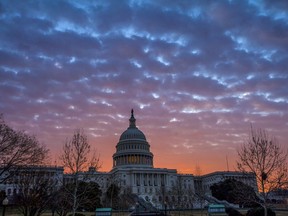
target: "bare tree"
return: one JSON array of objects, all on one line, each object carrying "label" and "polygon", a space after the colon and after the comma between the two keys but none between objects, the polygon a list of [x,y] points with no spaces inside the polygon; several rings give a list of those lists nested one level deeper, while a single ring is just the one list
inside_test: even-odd
[{"label": "bare tree", "polygon": [[[174,208],[177,210],[185,209],[190,208],[193,206],[193,202],[195,201],[194,193],[195,194],[190,184],[185,183],[185,177],[179,175],[174,185],[172,186],[170,191],[169,192],[171,198],[168,203],[170,207],[170,208]],[[182,212],[178,211],[178,214],[181,215],[181,213]]]},{"label": "bare tree", "polygon": [[46,210],[50,207],[50,204],[53,200],[56,192],[58,188],[58,182],[57,173],[55,172],[55,176],[51,176],[51,172],[46,171],[40,167],[34,166],[30,166],[32,167],[27,167],[18,169],[17,173],[12,180],[15,184],[14,189],[19,192],[14,193],[14,201],[18,209],[22,215],[27,216],[38,216],[42,214]]},{"label": "bare tree", "polygon": [[250,135],[248,139],[241,147],[238,151],[239,160],[237,162],[238,169],[243,172],[252,172],[255,174],[259,190],[260,190],[263,203],[259,203],[264,207],[265,211],[265,216],[267,215],[267,202],[269,193],[274,190],[280,188],[284,187],[288,183],[287,162],[287,150],[285,151],[278,142],[275,137],[270,137],[265,130],[259,129],[254,129],[251,124],[251,131]]},{"label": "bare tree", "polygon": [[66,189],[63,184],[62,187],[57,191],[57,195],[55,195],[54,199],[51,203],[52,214],[53,216],[55,212],[60,216],[65,216],[69,213],[72,208],[72,204],[70,198],[69,200],[70,193],[68,193],[67,186],[66,184]]},{"label": "bare tree", "polygon": [[[73,216],[74,216],[77,210],[83,201],[81,198],[85,192],[85,190],[79,191],[79,188],[81,181],[87,181],[84,171],[88,171],[88,167],[93,167],[96,171],[101,167],[100,161],[100,157],[96,153],[96,151],[92,151],[89,142],[88,144],[88,139],[83,130],[77,129],[74,133],[71,139],[66,141],[63,147],[63,152],[60,158],[63,164],[65,171],[70,174],[71,180],[69,187],[69,191],[67,187],[67,192],[69,193],[69,197],[71,197],[72,207]],[[71,189],[71,183],[73,188]]]},{"label": "bare tree", "polygon": [[121,189],[119,201],[119,206],[120,210],[126,210],[128,209],[135,204],[135,202],[134,197],[135,197],[132,192],[132,188],[130,186],[128,187],[121,187]]},{"label": "bare tree", "polygon": [[162,186],[161,184],[157,191],[157,195],[159,196],[159,200],[161,204],[161,208],[163,209],[167,208],[167,206],[169,202],[169,192],[167,188],[168,187],[165,187],[164,183]]},{"label": "bare tree", "polygon": [[195,176],[194,180],[195,190],[195,200],[197,201],[197,205],[199,202],[199,206],[201,210],[201,216],[202,216],[203,212],[203,210],[205,202],[205,191],[203,187],[201,175],[202,175],[202,170],[198,163],[197,165],[196,163],[195,170]]},{"label": "bare tree", "polygon": [[202,170],[199,164],[197,163],[195,166],[195,172],[194,170],[195,176],[199,176],[199,178],[202,174]]},{"label": "bare tree", "polygon": [[48,155],[48,149],[44,145],[39,143],[37,139],[33,136],[31,136],[21,131],[16,131],[7,125],[3,119],[3,115],[0,115],[0,155],[1,153],[0,162],[0,183],[2,183],[8,179],[11,175],[11,172],[8,171],[12,169],[14,170],[18,167],[22,167],[30,165],[37,165],[45,163],[46,159]]},{"label": "bare tree", "polygon": [[107,179],[107,185],[106,192],[104,198],[104,202],[105,206],[113,208],[119,208],[119,198],[121,190],[121,179],[120,179],[118,174],[116,173],[111,173]]}]

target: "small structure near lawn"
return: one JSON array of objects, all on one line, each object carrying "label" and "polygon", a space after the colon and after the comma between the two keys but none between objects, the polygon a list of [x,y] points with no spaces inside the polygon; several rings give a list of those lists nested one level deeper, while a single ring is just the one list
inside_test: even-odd
[{"label": "small structure near lawn", "polygon": [[221,204],[210,204],[208,207],[208,215],[211,216],[223,216],[221,215],[225,216],[227,215],[225,210],[225,206]]},{"label": "small structure near lawn", "polygon": [[96,211],[96,216],[111,216],[112,214],[112,208],[97,208]]}]

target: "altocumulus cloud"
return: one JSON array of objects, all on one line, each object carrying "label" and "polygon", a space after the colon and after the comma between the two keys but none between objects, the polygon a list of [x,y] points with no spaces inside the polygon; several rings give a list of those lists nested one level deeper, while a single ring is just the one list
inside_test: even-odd
[{"label": "altocumulus cloud", "polygon": [[282,144],[287,140],[288,104],[288,50],[288,4],[287,0],[269,1],[262,0],[224,1],[172,1],[167,0],[151,1],[130,0],[124,1],[14,1],[2,0],[0,6],[0,110],[9,124],[18,129],[25,130],[36,135],[39,139],[47,144],[56,159],[59,149],[66,137],[70,136],[75,128],[83,127],[104,160],[104,169],[109,170],[112,164],[111,157],[120,134],[127,127],[130,109],[134,108],[138,126],[147,135],[154,153],[156,166],[178,168],[184,172],[192,172],[196,163],[202,165],[205,171],[224,169],[226,162],[216,155],[229,155],[231,162],[235,160],[235,150],[243,141],[249,130],[250,123],[268,130],[279,139]]}]

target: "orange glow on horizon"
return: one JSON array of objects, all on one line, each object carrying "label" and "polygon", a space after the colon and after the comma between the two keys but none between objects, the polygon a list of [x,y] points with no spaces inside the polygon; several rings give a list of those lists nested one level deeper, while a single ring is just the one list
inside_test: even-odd
[{"label": "orange glow on horizon", "polygon": [[[209,149],[196,148],[192,151],[176,148],[170,144],[169,136],[164,136],[164,140],[159,138],[160,134],[158,133],[156,139],[153,135],[155,134],[147,135],[144,129],[138,128],[145,134],[150,146],[150,150],[153,154],[154,168],[159,168],[176,169],[178,173],[189,174],[196,174],[196,166],[198,166],[200,170],[200,175],[202,175],[218,171],[236,171],[235,161],[237,157],[236,149],[231,150],[231,149],[224,150],[213,146]],[[100,157],[100,162],[102,165],[99,171],[109,172],[113,167],[113,155],[116,151],[116,146],[119,140],[120,136],[126,129],[128,123],[124,123],[122,128],[118,134],[112,136],[92,137],[88,138],[92,148],[96,150]],[[58,149],[50,151],[54,155],[55,161],[58,161],[59,155],[63,149],[58,147]],[[200,136],[201,132],[197,132],[198,136]],[[228,160],[227,161],[225,155],[227,155]],[[85,130],[86,134],[87,130]]]}]

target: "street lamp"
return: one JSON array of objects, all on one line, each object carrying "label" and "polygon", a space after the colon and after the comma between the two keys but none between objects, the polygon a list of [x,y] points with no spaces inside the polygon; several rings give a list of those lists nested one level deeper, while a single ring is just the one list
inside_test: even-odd
[{"label": "street lamp", "polygon": [[2,216],[6,216],[5,215],[6,206],[7,206],[9,201],[7,197],[5,197],[5,198],[2,202],[3,207]]},{"label": "street lamp", "polygon": [[165,216],[167,216],[167,202],[165,200],[164,204],[165,210]]}]

